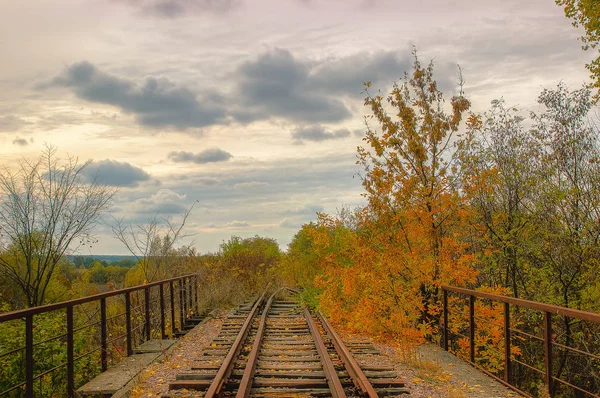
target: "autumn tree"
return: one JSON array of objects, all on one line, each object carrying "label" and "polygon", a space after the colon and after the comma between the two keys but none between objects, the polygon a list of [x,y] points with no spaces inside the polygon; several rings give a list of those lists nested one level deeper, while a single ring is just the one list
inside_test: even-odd
[{"label": "autumn tree", "polygon": [[209,307],[214,307],[225,304],[229,305],[241,302],[261,291],[270,283],[274,286],[278,286],[279,272],[282,269],[278,267],[282,255],[275,239],[257,236],[245,238],[237,236],[231,236],[229,240],[225,241],[221,244],[218,253],[205,254],[195,259],[195,272],[201,274],[202,286],[201,293],[202,301]]},{"label": "autumn tree", "polygon": [[86,181],[81,174],[91,161],[80,163],[76,157],[58,158],[55,147],[47,146],[38,160],[33,161],[25,159],[20,161],[14,170],[5,167],[0,174],[0,272],[16,284],[24,296],[27,306],[31,307],[43,304],[47,298],[47,292],[55,271],[66,254],[75,251],[79,246],[94,243],[94,229],[103,213],[109,206],[116,190],[101,184],[97,179]]},{"label": "autumn tree", "polygon": [[[433,75],[433,61],[424,67],[415,55],[412,75],[405,74],[402,84],[395,84],[391,93],[385,100],[381,95],[371,96],[368,91],[370,84],[366,84],[368,95],[364,104],[371,108],[373,116],[367,120],[367,130],[365,140],[371,149],[359,148],[359,158],[366,171],[363,183],[369,203],[370,219],[379,231],[382,249],[394,245],[401,249],[404,260],[396,259],[412,269],[405,272],[413,282],[418,283],[423,305],[423,320],[428,323],[434,321],[437,310],[438,290],[441,283],[453,281],[461,284],[471,279],[473,275],[469,270],[469,258],[466,247],[460,235],[469,235],[462,220],[469,212],[463,205],[457,187],[456,163],[457,155],[454,144],[464,114],[470,106],[461,89],[447,105]],[[372,120],[380,127],[379,132],[371,127]]]},{"label": "autumn tree", "polygon": [[[471,247],[474,234],[479,233],[470,224],[471,213],[460,193],[458,159],[456,143],[462,120],[470,105],[460,90],[447,104],[433,76],[433,63],[423,66],[415,54],[412,74],[406,74],[403,81],[394,85],[389,96],[370,95],[371,84],[367,83],[365,104],[373,112],[366,122],[365,147],[358,147],[358,163],[364,167],[363,184],[368,205],[351,211],[344,209],[336,217],[320,213],[317,226],[303,228],[306,238],[295,243],[309,242],[318,265],[313,268],[314,286],[319,292],[319,305],[333,320],[353,330],[397,337],[401,340],[417,340],[435,332],[440,309],[440,285],[448,283],[463,285],[475,281],[474,254]],[[298,256],[298,260],[307,259],[312,263],[312,258]]]},{"label": "autumn tree", "polygon": [[[585,35],[579,38],[584,42],[582,48],[587,51],[592,50],[598,51],[598,45],[600,42],[600,3],[596,0],[555,0],[558,5],[564,7],[565,15],[573,20],[573,26],[584,28]],[[600,54],[588,64],[586,64],[586,68],[590,71],[593,82],[593,87],[600,90]],[[600,91],[598,91],[593,99],[596,101],[600,98]]]},{"label": "autumn tree", "polygon": [[222,243],[220,247],[220,252],[223,259],[223,265],[235,274],[246,279],[246,285],[251,288],[255,282],[265,275],[266,271],[276,265],[280,261],[281,253],[278,244],[274,239],[257,236],[246,238],[233,236],[227,241]]},{"label": "autumn tree", "polygon": [[282,272],[286,278],[286,282],[293,286],[298,286],[304,288],[311,288],[319,271],[319,261],[313,246],[313,240],[309,232],[317,227],[313,222],[303,225],[299,231],[294,236],[288,246],[288,250],[282,260]]}]

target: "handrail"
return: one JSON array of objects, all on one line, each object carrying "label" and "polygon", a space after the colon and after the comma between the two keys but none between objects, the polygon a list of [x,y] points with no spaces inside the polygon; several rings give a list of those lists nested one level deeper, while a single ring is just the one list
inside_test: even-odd
[{"label": "handrail", "polygon": [[[443,311],[440,321],[442,336],[441,342],[444,349],[449,352],[450,334],[463,336],[469,340],[469,357],[468,362],[493,378],[524,396],[532,397],[527,393],[521,390],[515,383],[512,370],[513,362],[534,370],[538,372],[544,376],[548,395],[553,398],[557,393],[555,383],[557,382],[584,393],[592,397],[600,397],[595,391],[586,390],[560,378],[561,369],[556,373],[553,368],[556,353],[553,349],[554,346],[560,347],[564,350],[571,350],[581,355],[598,359],[599,355],[556,342],[556,336],[553,332],[552,316],[557,315],[569,318],[586,321],[600,325],[600,314],[506,296],[449,286],[442,286],[443,298]],[[503,356],[504,372],[503,379],[485,369],[477,363],[475,352],[475,329],[481,327],[476,325],[475,306],[476,298],[490,300],[494,302],[503,303],[503,326],[494,322],[495,326],[503,329],[504,353],[498,353]],[[544,365],[544,371],[514,358],[511,352],[511,332],[522,333],[543,343]],[[456,332],[452,332],[449,326],[449,310],[448,295],[449,291],[469,298],[468,330],[469,336]],[[512,319],[510,305],[526,308],[542,312],[544,316],[540,323],[533,326],[542,330],[542,338],[511,327]],[[486,349],[492,349],[486,345]]]},{"label": "handrail", "polygon": [[185,278],[196,276],[194,273],[186,275],[136,286],[125,288],[103,293],[100,293],[76,299],[69,300],[25,309],[13,311],[8,313],[0,314],[0,323],[17,319],[24,318],[30,315],[34,315],[66,308],[70,306],[78,305],[118,295],[145,289]]},{"label": "handrail", "polygon": [[[0,314],[0,323],[24,319],[25,333],[25,345],[0,354],[1,358],[24,350],[25,380],[15,380],[15,384],[1,387],[9,390],[0,391],[0,396],[5,396],[16,388],[24,387],[24,396],[34,398],[34,381],[46,374],[66,367],[66,396],[71,397],[76,396],[75,362],[100,350],[100,362],[102,371],[108,370],[109,349],[109,345],[124,337],[127,356],[133,354],[134,344],[152,339],[152,322],[160,320],[160,326],[155,333],[159,332],[162,339],[166,339],[167,317],[170,317],[169,328],[172,334],[176,334],[175,315],[179,312],[179,332],[183,331],[187,317],[192,311],[197,312],[199,280],[197,273],[172,278],[61,302]],[[51,369],[40,369],[35,367],[34,347],[62,338],[66,339],[66,362]],[[34,316],[63,310],[66,315],[66,332],[34,343]],[[87,352],[82,355],[75,349],[74,334],[88,327],[99,328],[99,347]],[[75,326],[74,308],[80,304],[95,303],[100,305],[100,319],[81,326]],[[124,312],[107,317],[107,297],[124,296]],[[126,329],[125,334],[109,340],[109,321],[124,316],[123,324],[118,326]],[[140,291],[144,292],[140,300],[144,304],[135,305],[132,298],[140,299],[139,294],[131,294]],[[178,286],[179,294],[176,301],[175,284]],[[169,295],[165,297],[167,286]],[[151,292],[157,297],[153,298]],[[159,307],[155,309],[152,304]]]},{"label": "handrail", "polygon": [[600,324],[600,314],[564,307],[548,304],[522,299],[472,290],[444,285],[441,289],[448,291],[502,302],[517,305],[519,306],[563,316],[580,319]]}]

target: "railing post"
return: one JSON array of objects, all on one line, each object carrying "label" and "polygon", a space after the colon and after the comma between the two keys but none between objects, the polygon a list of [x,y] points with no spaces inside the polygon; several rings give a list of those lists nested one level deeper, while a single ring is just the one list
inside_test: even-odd
[{"label": "railing post", "polygon": [[171,337],[174,337],[175,331],[175,303],[174,286],[174,282],[170,280],[169,284],[170,290],[170,296],[171,328]]},{"label": "railing post", "polygon": [[510,323],[510,303],[504,303],[504,339],[505,343],[504,356],[505,367],[504,372],[504,381],[510,384],[511,368],[511,345],[510,338],[511,340]]},{"label": "railing post", "polygon": [[185,289],[184,278],[180,278],[182,279],[179,279],[179,292],[180,298],[179,296],[180,302],[180,331],[183,331],[185,320]]},{"label": "railing post", "polygon": [[132,343],[131,310],[131,301],[130,292],[126,292],[125,297],[126,329],[126,336],[127,356],[132,355],[133,351]]},{"label": "railing post", "polygon": [[145,305],[145,319],[146,341],[149,341],[151,337],[151,329],[150,301],[150,289],[149,287],[145,287],[144,291]]},{"label": "railing post", "polygon": [[73,318],[73,306],[69,305],[66,309],[67,342],[67,391],[68,397],[74,397],[75,386],[74,383],[74,340],[73,331],[74,327]]},{"label": "railing post", "polygon": [[198,315],[198,275],[194,276],[194,282],[193,286],[195,294],[194,297],[194,302],[195,314]]},{"label": "railing post", "polygon": [[34,368],[33,345],[33,315],[30,314],[25,317],[26,351],[25,355],[26,367],[26,398],[34,398]]},{"label": "railing post", "polygon": [[554,396],[552,374],[552,327],[551,322],[552,314],[546,311],[544,314],[544,345],[545,361],[546,373],[545,375],[549,396],[552,397]]},{"label": "railing post", "polygon": [[475,315],[474,317],[475,311],[475,296],[469,294],[469,310],[470,332],[470,361],[475,364]]},{"label": "railing post", "polygon": [[107,323],[106,302],[106,298],[100,298],[100,309],[101,321],[100,325],[101,329],[101,362],[102,372],[106,371],[108,367],[107,356],[108,352],[107,341]]},{"label": "railing post", "polygon": [[443,315],[444,319],[443,340],[443,346],[444,350],[448,351],[448,342],[449,338],[448,333],[449,335],[448,324],[448,292],[444,288],[443,293]]},{"label": "railing post", "polygon": [[162,282],[159,286],[160,304],[160,308],[161,330],[161,339],[165,339],[166,338],[165,333],[165,311],[164,292],[164,288]]},{"label": "railing post", "polygon": [[188,302],[188,313],[192,313],[193,311],[193,293],[194,295],[193,288],[193,282],[191,277],[187,278],[187,282]]}]

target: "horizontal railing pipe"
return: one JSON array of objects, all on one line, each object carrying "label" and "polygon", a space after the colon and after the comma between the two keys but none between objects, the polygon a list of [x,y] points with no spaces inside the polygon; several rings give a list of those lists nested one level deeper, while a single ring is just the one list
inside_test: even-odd
[{"label": "horizontal railing pipe", "polygon": [[168,283],[172,281],[177,281],[190,276],[189,275],[153,282],[143,285],[125,288],[103,293],[96,294],[76,299],[55,303],[9,312],[8,313],[0,314],[0,323],[13,320],[24,318],[30,315],[37,315],[43,313],[67,308],[69,306],[73,306],[100,300],[102,298],[106,298],[121,295],[125,293],[133,292],[162,284]]},{"label": "horizontal railing pipe", "polygon": [[600,314],[563,307],[527,300],[506,296],[498,295],[484,292],[449,286],[442,286],[443,290],[469,296],[470,295],[480,298],[488,299],[505,303],[513,304],[518,306],[545,312],[548,312],[554,315],[566,316],[572,318],[584,320],[591,322],[600,324]]}]

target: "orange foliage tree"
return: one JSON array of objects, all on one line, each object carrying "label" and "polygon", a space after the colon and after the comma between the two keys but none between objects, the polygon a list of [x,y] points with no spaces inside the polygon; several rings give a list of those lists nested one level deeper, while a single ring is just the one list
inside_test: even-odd
[{"label": "orange foliage tree", "polygon": [[[365,83],[367,95],[365,103],[374,114],[367,119],[366,147],[358,147],[359,162],[365,169],[363,184],[369,204],[357,216],[359,221],[354,229],[345,227],[333,218],[321,215],[320,228],[314,230],[315,249],[322,260],[323,272],[318,281],[324,287],[320,305],[335,319],[342,312],[354,314],[343,321],[353,329],[389,333],[404,333],[417,330],[422,334],[430,334],[437,323],[440,310],[440,288],[442,284],[464,285],[475,280],[476,274],[471,242],[479,231],[470,223],[471,212],[464,202],[457,184],[458,176],[456,141],[464,114],[471,105],[461,91],[446,104],[433,76],[433,62],[424,67],[415,54],[412,75],[406,74],[401,84],[395,84],[388,98],[369,94],[370,83]],[[373,128],[374,121],[379,129]]]}]

